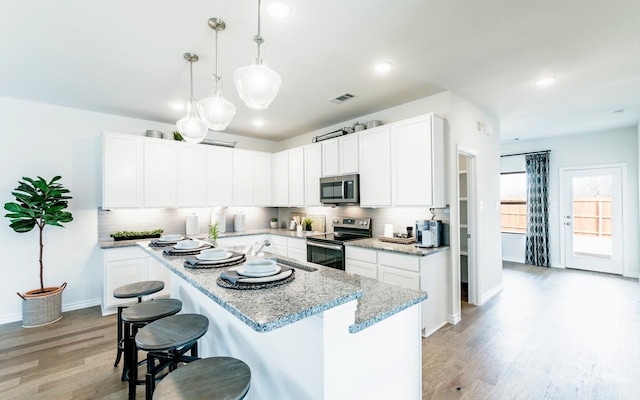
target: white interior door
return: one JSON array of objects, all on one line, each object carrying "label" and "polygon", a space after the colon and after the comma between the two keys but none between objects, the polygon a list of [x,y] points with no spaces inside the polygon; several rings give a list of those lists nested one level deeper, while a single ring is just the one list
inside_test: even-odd
[{"label": "white interior door", "polygon": [[612,167],[575,169],[563,171],[563,189],[564,193],[563,216],[565,267],[617,274],[623,274],[623,226],[622,193],[622,168],[618,166]]}]

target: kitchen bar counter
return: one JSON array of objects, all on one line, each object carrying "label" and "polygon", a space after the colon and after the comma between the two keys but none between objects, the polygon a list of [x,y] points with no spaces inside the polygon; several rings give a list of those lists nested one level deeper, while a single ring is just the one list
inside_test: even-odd
[{"label": "kitchen bar counter", "polygon": [[273,288],[256,290],[236,290],[220,288],[215,281],[223,269],[187,269],[183,267],[184,257],[165,257],[160,249],[149,248],[148,241],[139,243],[140,247],[172,272],[170,276],[171,297],[183,301],[182,312],[204,314],[210,321],[209,330],[199,341],[200,357],[229,356],[244,360],[252,370],[252,383],[246,400],[271,399],[299,399],[316,400],[370,398],[416,399],[421,397],[422,376],[421,327],[421,302],[427,298],[427,292],[402,288],[315,264],[296,261],[286,257],[263,254],[296,267],[295,278],[292,282]]},{"label": "kitchen bar counter", "polygon": [[[229,268],[192,269],[183,267],[185,257],[171,256],[164,256],[161,248],[149,248],[148,241],[138,243],[142,248],[179,276],[255,330],[259,332],[266,332],[322,312],[358,298],[358,306],[354,323],[348,328],[351,333],[358,332],[386,318],[427,299],[427,292],[408,289],[311,263],[291,259],[287,257],[265,253],[265,258],[272,258],[290,265],[297,266],[294,280],[290,283],[267,290],[234,290],[222,288],[216,284],[216,280],[222,271]],[[242,252],[246,249],[231,249]]]},{"label": "kitchen bar counter", "polygon": [[[276,229],[263,228],[259,229],[248,230],[241,232],[225,232],[220,234],[219,238],[223,238],[247,236],[265,234],[270,234],[287,237],[304,239],[309,236],[319,234],[322,232],[314,231],[306,231],[298,232],[295,230],[290,230],[282,228]],[[123,247],[131,247],[136,246],[140,239],[135,240],[131,240],[115,241],[113,240],[99,241],[99,245],[101,249],[105,249]],[[198,239],[203,239],[207,238],[207,233],[202,233],[197,235],[193,235],[192,237]]]},{"label": "kitchen bar counter", "polygon": [[421,248],[415,247],[415,244],[399,244],[381,241],[377,238],[369,238],[367,239],[362,239],[345,242],[345,246],[352,246],[381,251],[385,251],[409,255],[412,255],[421,257],[444,251],[450,247],[448,246],[442,246],[435,248]]}]

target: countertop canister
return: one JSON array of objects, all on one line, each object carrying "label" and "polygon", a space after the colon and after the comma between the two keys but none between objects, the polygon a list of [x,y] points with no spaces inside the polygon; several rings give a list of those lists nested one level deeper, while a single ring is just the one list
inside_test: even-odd
[{"label": "countertop canister", "polygon": [[186,235],[195,235],[199,234],[199,221],[198,217],[199,216],[194,213],[191,214],[186,216],[186,224],[185,231]]}]

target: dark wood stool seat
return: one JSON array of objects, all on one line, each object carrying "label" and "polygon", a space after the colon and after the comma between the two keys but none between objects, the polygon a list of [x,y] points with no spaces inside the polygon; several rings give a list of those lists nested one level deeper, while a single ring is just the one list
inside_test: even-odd
[{"label": "dark wood stool seat", "polygon": [[[130,298],[137,298],[138,303],[142,302],[142,297],[148,295],[156,293],[164,289],[164,282],[153,280],[151,281],[143,281],[131,283],[114,289],[113,294],[114,297],[123,299]],[[117,327],[118,331],[117,338],[117,356],[113,366],[117,368],[124,350],[123,333],[123,325],[121,316],[123,309],[127,308],[127,306],[118,306],[118,312]]]},{"label": "dark wood stool seat", "polygon": [[242,361],[231,357],[212,357],[198,360],[181,367],[172,372],[159,383],[153,396],[154,400],[234,400],[243,399],[250,389],[251,372],[249,366]]},{"label": "dark wood stool seat", "polygon": [[[166,317],[155,321],[140,329],[135,337],[136,348],[147,351],[146,399],[151,400],[155,387],[155,382],[160,372],[166,368],[171,372],[175,370],[180,362],[186,363],[198,360],[198,353],[197,340],[207,332],[209,323],[207,317],[197,314],[181,314]],[[135,358],[133,365],[137,365],[137,350],[132,352]],[[187,351],[191,355],[186,355]]]},{"label": "dark wood stool seat", "polygon": [[138,362],[137,351],[134,340],[139,329],[154,321],[158,320],[165,317],[177,314],[182,308],[182,301],[175,299],[156,299],[151,301],[139,303],[126,308],[121,314],[122,319],[124,326],[124,351],[125,355],[122,378],[129,381],[129,399],[135,398],[136,384],[145,382],[138,382],[137,373]]}]

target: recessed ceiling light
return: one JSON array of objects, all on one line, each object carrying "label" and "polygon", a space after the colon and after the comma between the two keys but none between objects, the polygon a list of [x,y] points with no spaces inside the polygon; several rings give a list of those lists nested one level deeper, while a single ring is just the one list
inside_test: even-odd
[{"label": "recessed ceiling light", "polygon": [[548,76],[539,79],[535,81],[535,85],[540,87],[544,87],[553,84],[557,79],[557,77],[555,76]]},{"label": "recessed ceiling light", "polygon": [[261,127],[265,125],[265,121],[261,120],[254,120],[253,123],[253,125],[257,127]]},{"label": "recessed ceiling light", "polygon": [[291,13],[291,5],[286,1],[273,1],[267,5],[267,11],[272,17],[279,18],[284,18],[288,17]]},{"label": "recessed ceiling light", "polygon": [[622,115],[624,111],[623,109],[616,109],[618,110],[614,110],[613,113],[615,115]]},{"label": "recessed ceiling light", "polygon": [[372,67],[373,70],[377,73],[385,73],[389,71],[393,68],[394,64],[393,62],[388,60],[383,60],[385,61],[380,61],[375,63]]},{"label": "recessed ceiling light", "polygon": [[519,141],[519,138],[515,137],[517,138],[512,139],[515,141]]},{"label": "recessed ceiling light", "polygon": [[173,102],[168,105],[173,109],[179,111],[183,111],[185,108],[185,104],[182,102]]}]

